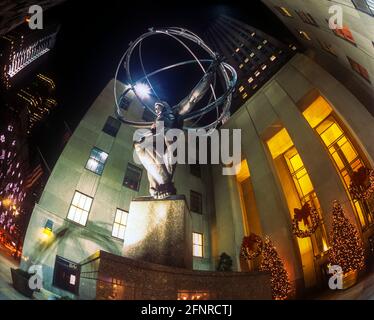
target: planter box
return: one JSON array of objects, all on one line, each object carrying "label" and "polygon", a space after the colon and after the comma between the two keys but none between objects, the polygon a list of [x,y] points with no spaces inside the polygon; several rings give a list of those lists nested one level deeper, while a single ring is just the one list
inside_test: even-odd
[{"label": "planter box", "polygon": [[29,279],[31,275],[20,269],[15,269],[11,268],[11,274],[13,285],[14,288],[19,292],[27,297],[32,298],[33,296],[33,292],[34,292],[29,286]]},{"label": "planter box", "polygon": [[356,284],[357,280],[358,272],[359,271],[355,270],[344,274],[343,277],[343,290],[347,289],[351,287]]}]

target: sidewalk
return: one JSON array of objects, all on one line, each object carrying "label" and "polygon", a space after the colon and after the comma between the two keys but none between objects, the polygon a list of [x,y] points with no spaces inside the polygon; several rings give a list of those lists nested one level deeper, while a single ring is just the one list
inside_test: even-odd
[{"label": "sidewalk", "polygon": [[4,248],[0,246],[0,300],[31,300],[24,296],[15,290],[12,285],[11,273],[10,268],[18,268],[17,262],[13,260],[10,256],[8,256]]},{"label": "sidewalk", "polygon": [[318,300],[374,300],[374,265],[372,265],[370,270],[361,280],[360,278],[358,283],[352,287],[346,290],[327,291],[316,298]]}]

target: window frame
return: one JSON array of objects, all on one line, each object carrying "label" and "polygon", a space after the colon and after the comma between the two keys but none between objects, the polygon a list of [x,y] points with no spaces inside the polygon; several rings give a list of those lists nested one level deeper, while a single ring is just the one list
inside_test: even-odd
[{"label": "window frame", "polygon": [[[66,218],[68,221],[76,224],[80,226],[86,227],[88,220],[90,212],[91,211],[94,198],[77,190],[75,190],[69,206],[68,212]],[[81,223],[69,218],[69,214],[72,207],[74,207],[86,212],[87,212],[87,217],[84,224]],[[84,208],[78,207],[75,205],[73,205],[73,203],[76,193],[80,193],[79,194],[84,196],[87,198],[91,199],[89,210],[85,210]],[[76,214],[75,212],[74,215]]]},{"label": "window frame", "polygon": [[[101,176],[104,170],[106,162],[108,158],[109,154],[101,149],[95,146],[93,147],[92,147],[90,152],[89,157],[86,163],[85,168],[85,169],[89,170],[89,171]],[[100,173],[93,170],[87,167],[88,166],[88,162],[92,159],[100,164],[103,164],[102,169]],[[99,150],[97,151],[102,152],[106,154],[107,155],[105,160],[106,161],[102,162],[98,160],[97,160],[91,156],[94,149]]]},{"label": "window frame", "polygon": [[[126,210],[120,208],[116,208],[116,209],[112,226],[112,229],[111,236],[115,238],[120,240],[124,240],[126,230],[127,226],[129,212]],[[119,228],[123,225],[125,229],[123,238],[119,237]],[[122,214],[126,213],[126,224],[122,224]],[[119,225],[117,233],[117,235],[115,235],[113,234],[114,230],[114,227],[116,224]],[[120,223],[116,222],[117,214],[119,213],[121,214]]]},{"label": "window frame", "polygon": [[[108,116],[106,120],[102,129],[102,133],[103,132],[114,138],[116,138],[121,126],[121,122],[117,119],[111,116]],[[118,123],[118,128],[114,126],[110,125],[109,121],[111,121],[117,125]],[[114,129],[115,131],[116,132],[112,132],[111,129]],[[114,120],[111,120],[112,119]]]},{"label": "window frame", "polygon": [[[200,232],[193,231],[192,234],[192,253],[193,257],[198,258],[204,258],[204,234]],[[201,256],[198,256],[194,254],[194,250],[195,246],[201,248]],[[194,236],[195,234],[199,236],[199,240],[201,240],[201,244],[199,243],[195,243],[194,240]]]},{"label": "window frame", "polygon": [[[123,179],[122,186],[123,186],[133,191],[138,192],[139,192],[140,187],[141,183],[141,181],[143,173],[143,169],[130,162],[128,162],[126,167],[125,174]],[[129,186],[125,184],[125,181],[127,173],[129,167],[131,167],[131,166],[139,170],[140,171],[139,180],[138,182],[137,189],[134,189]]]},{"label": "window frame", "polygon": [[[370,6],[367,2],[366,0],[351,0],[355,8],[355,9],[359,11],[367,14],[371,16],[374,16],[374,6],[372,9]],[[362,5],[366,6],[366,10],[359,5],[355,3],[359,1],[360,1]]]},{"label": "window frame", "polygon": [[289,18],[294,18],[294,17],[286,7],[282,6],[274,6],[278,13],[279,13],[283,16]]},{"label": "window frame", "polygon": [[[192,190],[190,190],[190,210],[195,213],[198,214],[203,215],[203,203],[202,194],[199,192]],[[200,211],[197,211],[193,210],[192,201],[192,195],[197,196],[199,199],[199,203]]]},{"label": "window frame", "polygon": [[369,83],[371,84],[370,75],[367,69],[359,63],[354,60],[348,56],[347,57],[348,61],[350,64],[352,70]]}]

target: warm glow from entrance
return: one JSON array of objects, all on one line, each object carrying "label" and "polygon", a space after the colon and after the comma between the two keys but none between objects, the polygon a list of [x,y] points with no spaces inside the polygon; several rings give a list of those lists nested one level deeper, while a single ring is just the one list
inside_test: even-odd
[{"label": "warm glow from entrance", "polygon": [[283,128],[271,138],[267,141],[267,143],[273,159],[277,158],[280,155],[284,153],[293,146],[293,143],[290,136],[285,128]]},{"label": "warm glow from entrance", "polygon": [[319,96],[303,113],[303,115],[308,122],[311,127],[314,128],[325,119],[329,116],[332,111],[331,107],[325,99],[321,96]]},{"label": "warm glow from entrance", "polygon": [[248,166],[246,159],[245,159],[241,161],[240,165],[240,169],[237,175],[236,176],[238,182],[240,183],[244,181],[250,177],[250,174]]}]

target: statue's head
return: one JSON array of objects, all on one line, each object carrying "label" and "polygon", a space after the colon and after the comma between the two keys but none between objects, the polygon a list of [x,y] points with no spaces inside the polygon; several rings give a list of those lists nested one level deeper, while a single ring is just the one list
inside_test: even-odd
[{"label": "statue's head", "polygon": [[155,103],[154,107],[156,115],[159,116],[169,107],[168,103],[164,101],[159,101]]},{"label": "statue's head", "polygon": [[156,102],[154,106],[155,111],[157,116],[159,116],[162,112],[164,108],[164,107],[163,103],[159,102]]}]

